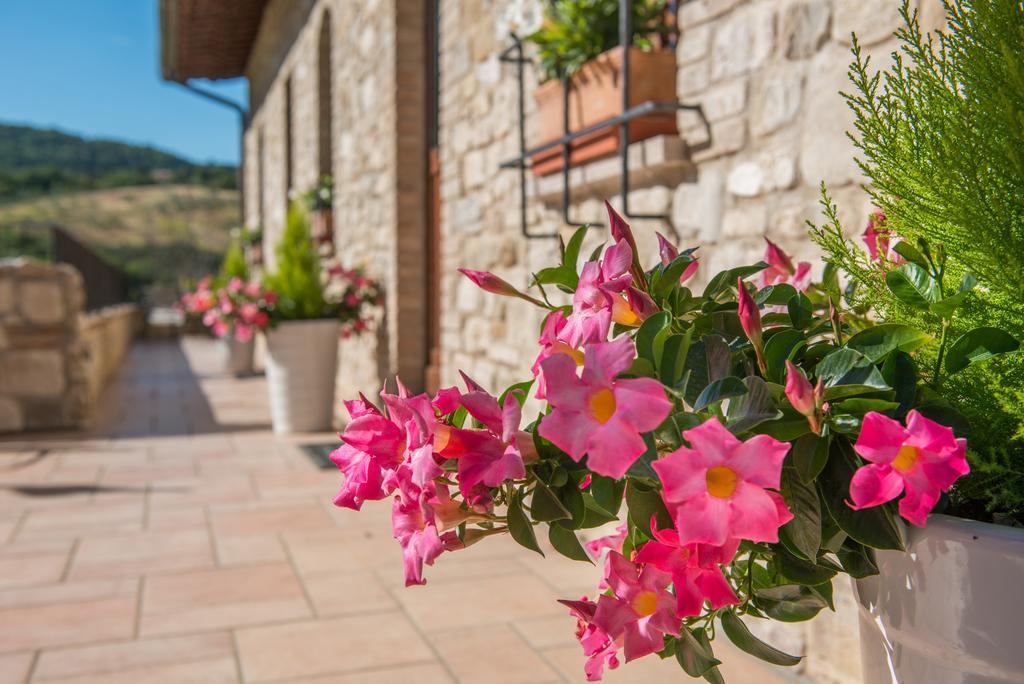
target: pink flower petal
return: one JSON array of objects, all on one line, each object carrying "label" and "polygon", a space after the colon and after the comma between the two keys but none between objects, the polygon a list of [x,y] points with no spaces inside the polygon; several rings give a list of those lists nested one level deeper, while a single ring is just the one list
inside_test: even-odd
[{"label": "pink flower petal", "polygon": [[767,435],[756,435],[750,439],[737,445],[726,460],[726,465],[731,468],[746,481],[759,486],[779,489],[782,464],[790,448],[790,443],[781,442]]},{"label": "pink flower petal", "polygon": [[730,501],[732,516],[731,532],[732,536],[753,541],[774,543],[778,541],[779,511],[773,498],[763,488],[744,482],[737,484],[736,490]]},{"label": "pink flower petal", "polygon": [[677,507],[675,521],[681,544],[700,543],[722,545],[727,541],[732,524],[732,508],[728,500],[715,497],[705,492],[689,498],[685,504]]},{"label": "pink flower petal", "polygon": [[902,477],[888,465],[880,464],[869,464],[858,469],[851,480],[850,491],[850,498],[852,502],[852,508],[859,509],[880,505],[897,497],[904,490],[904,482]]},{"label": "pink flower petal", "polygon": [[608,342],[596,342],[586,346],[582,380],[588,383],[609,384],[615,377],[629,368],[636,356],[635,346],[629,336],[623,335]]},{"label": "pink flower petal", "polygon": [[663,386],[652,378],[628,378],[616,381],[614,390],[617,412],[637,430],[641,432],[648,432],[657,429],[671,412],[672,404],[666,396]]},{"label": "pink flower petal", "polygon": [[859,455],[866,460],[881,464],[890,463],[896,456],[910,434],[899,422],[876,412],[869,412],[864,417],[860,434],[854,448]]},{"label": "pink flower petal", "polygon": [[590,437],[590,433],[596,422],[588,419],[581,414],[567,411],[556,410],[543,417],[538,427],[539,434],[566,453],[577,462],[581,460],[586,452]]},{"label": "pink flower petal", "polygon": [[669,455],[653,462],[652,466],[663,485],[663,497],[668,505],[681,503],[695,495],[705,493],[707,489],[706,476],[707,469],[698,453],[686,447],[681,447]]},{"label": "pink flower petal", "polygon": [[718,418],[713,418],[698,426],[684,432],[683,436],[689,443],[704,465],[709,467],[725,463],[731,453],[740,446],[741,442],[719,422]]}]

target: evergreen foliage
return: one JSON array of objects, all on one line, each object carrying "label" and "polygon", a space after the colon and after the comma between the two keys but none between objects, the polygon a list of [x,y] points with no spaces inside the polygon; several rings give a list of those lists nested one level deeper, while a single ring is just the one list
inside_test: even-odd
[{"label": "evergreen foliage", "polygon": [[290,208],[284,233],[276,247],[277,271],[265,278],[266,288],[277,293],[279,298],[273,315],[280,320],[303,320],[334,317],[334,313],[326,301],[321,276],[321,262],[311,238],[308,218],[301,204],[293,202]]},{"label": "evergreen foliage", "polygon": [[248,265],[245,259],[240,237],[237,236],[232,238],[231,242],[222,262],[220,272],[221,279],[227,280],[233,277],[237,277],[247,281],[249,278],[249,272]]},{"label": "evergreen foliage", "polygon": [[[828,195],[823,193],[828,223],[811,231],[832,264],[846,272],[857,287],[848,294],[887,321],[908,323],[934,331],[936,340],[950,339],[979,326],[997,326],[1024,340],[1024,111],[1024,6],[1020,0],[944,0],[948,29],[934,35],[923,34],[916,14],[905,0],[901,10],[906,25],[896,33],[902,45],[888,70],[874,72],[855,39],[850,76],[855,91],[844,95],[855,113],[856,135],[850,135],[861,155],[858,161],[875,204],[883,210],[893,231],[904,239],[904,252],[928,252],[942,261],[941,296],[951,296],[964,278],[976,277],[981,284],[962,296],[962,306],[948,318],[909,306],[892,296],[884,272],[846,239]],[[1011,516],[1024,523],[1024,354],[1015,352],[944,379],[936,357],[930,384],[971,421],[969,444],[972,472],[951,494],[957,513],[984,519]],[[940,345],[934,344],[930,352],[938,358]]]}]

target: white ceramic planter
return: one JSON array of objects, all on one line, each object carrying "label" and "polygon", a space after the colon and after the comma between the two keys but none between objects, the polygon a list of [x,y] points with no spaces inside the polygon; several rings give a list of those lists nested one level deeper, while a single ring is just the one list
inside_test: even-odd
[{"label": "white ceramic planter", "polygon": [[864,684],[1002,684],[1024,682],[1024,530],[939,515],[930,516],[926,529],[910,528],[907,552],[877,552],[880,575],[855,582],[859,605]]},{"label": "white ceramic planter", "polygon": [[340,325],[336,320],[286,321],[267,333],[266,370],[273,429],[278,434],[331,430]]},{"label": "white ceramic planter", "polygon": [[225,374],[239,376],[251,374],[254,368],[254,351],[255,345],[253,340],[246,342],[239,342],[231,336],[226,336],[219,339],[221,351],[222,365]]}]

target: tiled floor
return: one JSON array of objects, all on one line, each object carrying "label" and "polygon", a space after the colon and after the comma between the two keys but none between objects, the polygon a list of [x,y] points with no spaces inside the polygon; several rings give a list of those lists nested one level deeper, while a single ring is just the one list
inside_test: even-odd
[{"label": "tiled floor", "polygon": [[[313,682],[343,684],[540,684],[583,681],[581,654],[573,636],[574,622],[554,599],[594,593],[597,569],[550,554],[542,560],[505,539],[492,538],[456,555],[444,556],[429,570],[427,587],[403,588],[400,549],[391,537],[388,504],[367,505],[361,514],[336,509],[329,503],[340,481],[337,472],[319,470],[296,448],[297,439],[279,439],[270,434],[263,378],[231,379],[218,374],[216,349],[211,341],[139,343],[105,396],[100,424],[91,434],[60,434],[0,441],[0,682]],[[608,674],[610,683],[687,682],[677,663],[650,657]],[[786,677],[722,646],[723,671],[731,684],[781,682]],[[311,441],[335,441],[335,435],[304,436]]]}]

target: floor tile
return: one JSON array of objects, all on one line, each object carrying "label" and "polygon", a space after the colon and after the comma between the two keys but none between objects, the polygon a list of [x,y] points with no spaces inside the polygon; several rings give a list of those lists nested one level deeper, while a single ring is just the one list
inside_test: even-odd
[{"label": "floor tile", "polygon": [[17,653],[19,654],[0,655],[0,682],[15,684],[26,681],[32,664],[33,657],[33,653]]},{"label": "floor tile", "polygon": [[205,529],[148,533],[83,538],[79,543],[69,575],[74,578],[126,577],[212,567],[214,563],[209,536]]},{"label": "floor tile", "polygon": [[517,634],[508,625],[490,625],[483,629],[428,632],[428,637],[442,658],[461,684],[539,684],[543,682],[560,682],[559,675]]},{"label": "floor tile", "polygon": [[304,576],[303,581],[318,616],[329,616],[354,614],[396,609],[398,605],[371,572],[344,573],[330,572]]},{"label": "floor tile", "polygon": [[393,668],[399,665],[431,661],[434,654],[401,612],[378,614],[237,630],[236,634],[243,674],[247,682],[259,682],[374,669]]},{"label": "floor tile", "polygon": [[141,631],[143,635],[182,633],[288,620],[310,616],[311,612],[301,587],[288,564],[270,564],[156,576],[146,580],[142,606]]},{"label": "floor tile", "polygon": [[318,677],[289,680],[290,682],[306,684],[457,684],[455,680],[448,674],[444,667],[438,664],[422,664],[392,668]]},{"label": "floor tile", "polygon": [[211,520],[214,532],[219,536],[260,533],[328,529],[335,527],[330,516],[314,502],[276,502],[233,506],[215,507],[211,512]]},{"label": "floor tile", "polygon": [[278,536],[272,533],[252,534],[232,536],[222,536],[216,539],[215,544],[218,564],[222,566],[256,564],[261,564],[287,560],[284,549]]},{"label": "floor tile", "polygon": [[[51,680],[83,676],[113,675],[126,671],[136,671],[171,665],[202,661],[234,660],[232,636],[228,633],[220,632],[198,635],[122,642],[85,647],[45,651],[40,656],[34,673],[36,680]],[[141,677],[137,681],[148,681]]]},{"label": "floor tile", "polygon": [[136,599],[131,597],[67,603],[53,603],[45,605],[32,605],[0,609],[0,652],[7,653],[51,647],[130,638],[134,632],[136,613]]},{"label": "floor tile", "polygon": [[68,553],[34,556],[20,556],[0,557],[0,589],[6,589],[11,587],[51,583],[60,580],[67,563]]}]

